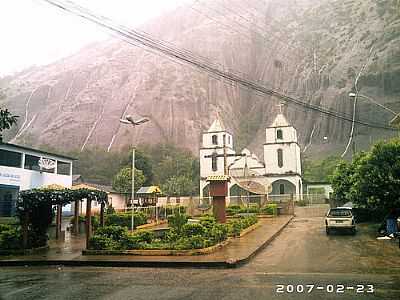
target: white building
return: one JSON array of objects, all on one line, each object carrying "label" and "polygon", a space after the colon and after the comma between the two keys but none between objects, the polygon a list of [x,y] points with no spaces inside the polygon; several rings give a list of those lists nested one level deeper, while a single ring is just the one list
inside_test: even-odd
[{"label": "white building", "polygon": [[[207,132],[203,133],[202,140],[202,147],[200,150],[200,197],[208,197],[208,184],[205,178],[210,175],[224,175],[224,147],[223,138],[225,135],[226,143],[226,161],[229,174],[235,173],[237,179],[237,174],[241,172],[245,173],[246,166],[249,174],[242,174],[249,180],[257,181],[256,178],[262,178],[266,179],[272,187],[270,195],[278,195],[287,194],[300,195],[303,193],[300,148],[298,144],[296,129],[290,125],[282,113],[279,113],[273,123],[266,130],[264,149],[264,161],[261,161],[257,156],[244,148],[241,153],[244,156],[228,156],[236,153],[233,148],[233,136],[227,132],[221,120],[217,117]],[[233,178],[229,185],[229,196],[237,195],[239,188],[238,183]]]},{"label": "white building", "polygon": [[[74,158],[65,156],[7,143],[0,143],[0,216],[12,216],[15,212],[15,203],[19,191],[42,187],[53,184],[58,184],[67,187],[72,187],[72,165]],[[42,160],[46,160],[48,164],[51,168],[46,168],[40,167]]]}]

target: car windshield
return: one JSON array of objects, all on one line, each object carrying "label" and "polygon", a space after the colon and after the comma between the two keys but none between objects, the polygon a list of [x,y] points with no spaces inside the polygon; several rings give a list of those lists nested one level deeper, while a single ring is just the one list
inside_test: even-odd
[{"label": "car windshield", "polygon": [[331,217],[351,217],[352,215],[351,210],[347,209],[331,209],[328,216]]}]

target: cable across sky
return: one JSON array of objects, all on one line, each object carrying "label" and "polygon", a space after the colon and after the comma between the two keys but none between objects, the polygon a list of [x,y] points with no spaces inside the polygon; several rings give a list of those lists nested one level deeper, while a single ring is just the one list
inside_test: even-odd
[{"label": "cable across sky", "polygon": [[153,53],[157,53],[184,64],[192,66],[196,69],[217,77],[237,84],[264,96],[273,96],[289,104],[293,104],[307,109],[319,112],[322,114],[350,122],[354,122],[361,125],[379,129],[383,129],[395,131],[398,129],[382,124],[372,123],[360,120],[353,120],[352,116],[314,104],[309,103],[276,90],[268,88],[256,82],[252,81],[240,76],[238,72],[227,71],[218,64],[212,62],[188,50],[178,48],[170,43],[154,38],[148,34],[119,24],[103,16],[98,15],[83,7],[71,1],[49,0],[42,0],[67,12],[83,18],[111,31],[124,41],[135,46],[143,47]]}]

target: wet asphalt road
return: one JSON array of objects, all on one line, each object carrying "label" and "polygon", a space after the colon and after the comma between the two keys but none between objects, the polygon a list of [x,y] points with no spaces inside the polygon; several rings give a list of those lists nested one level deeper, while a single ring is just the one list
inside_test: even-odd
[{"label": "wet asphalt road", "polygon": [[[373,231],[367,226],[359,226],[359,233],[355,236],[340,234],[326,236],[322,218],[297,218],[292,221],[277,238],[247,265],[238,269],[211,270],[207,269],[159,269],[137,268],[77,268],[51,267],[1,268],[0,273],[0,299],[209,299],[357,299],[400,299],[400,251],[394,242],[375,240]],[[374,293],[367,293],[371,288],[373,284]],[[280,287],[284,293],[277,293]],[[312,288],[311,293],[306,292]]]}]

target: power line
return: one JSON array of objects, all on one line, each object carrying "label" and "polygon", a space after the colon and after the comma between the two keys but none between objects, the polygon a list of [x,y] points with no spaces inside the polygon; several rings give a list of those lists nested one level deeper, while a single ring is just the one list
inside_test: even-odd
[{"label": "power line", "polygon": [[[123,26],[116,24],[109,19],[101,16],[98,16],[70,1],[42,0],[61,9],[90,21],[98,25],[108,29],[122,37],[125,41],[136,46],[139,44],[163,54],[167,56],[181,61],[203,71],[208,73],[238,84],[249,89],[260,93],[266,96],[274,96],[288,103],[291,103],[336,118],[352,122],[354,120],[346,114],[345,114],[303,101],[299,99],[289,96],[272,89],[269,89],[254,82],[243,78],[237,75],[217,68],[204,62],[197,57],[186,51],[182,52],[180,49],[174,48],[150,36],[141,34],[137,30],[129,29]],[[396,131],[397,129],[386,125],[370,123],[356,119],[356,124],[377,128]]]}]

